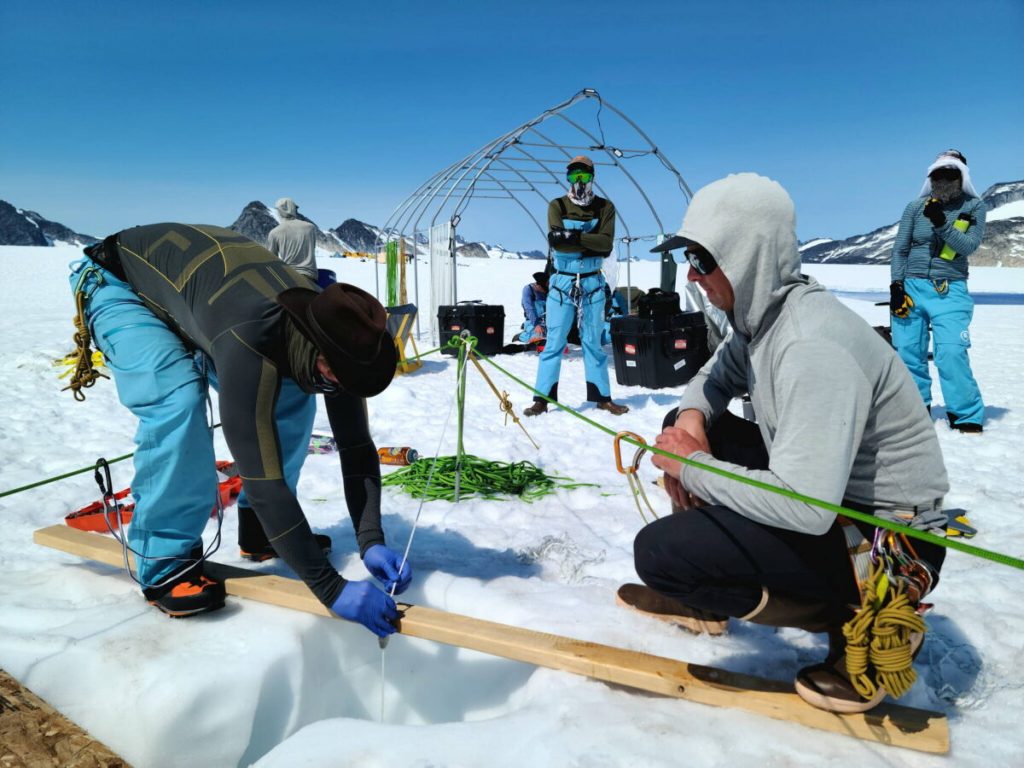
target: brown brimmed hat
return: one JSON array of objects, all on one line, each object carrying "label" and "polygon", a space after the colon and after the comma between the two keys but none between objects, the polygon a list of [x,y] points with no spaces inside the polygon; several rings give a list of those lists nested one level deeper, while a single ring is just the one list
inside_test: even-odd
[{"label": "brown brimmed hat", "polygon": [[311,340],[327,361],[336,378],[345,390],[360,397],[371,397],[380,393],[389,385],[395,373],[397,362],[397,351],[392,337],[386,330],[387,313],[379,301],[369,293],[346,283],[333,283],[321,292],[303,288],[291,288],[278,295],[276,300],[290,315],[304,335]]}]

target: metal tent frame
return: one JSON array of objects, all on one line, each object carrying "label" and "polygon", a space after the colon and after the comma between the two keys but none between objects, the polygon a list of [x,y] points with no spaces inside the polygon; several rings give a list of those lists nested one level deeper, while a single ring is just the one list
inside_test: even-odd
[{"label": "metal tent frame", "polygon": [[[623,112],[602,98],[596,90],[588,88],[502,135],[434,174],[399,204],[378,233],[376,247],[378,253],[387,241],[402,239],[411,242],[414,256],[420,234],[432,228],[444,214],[452,227],[450,257],[455,258],[454,232],[472,199],[509,199],[523,210],[546,241],[547,231],[546,222],[538,221],[526,200],[545,209],[555,195],[542,192],[541,187],[565,189],[564,168],[568,160],[581,152],[597,153],[595,165],[617,170],[640,196],[656,227],[656,234],[634,235],[621,211],[617,209],[617,227],[626,234],[615,239],[626,249],[627,285],[631,286],[630,244],[639,240],[653,240],[668,233],[645,189],[625,165],[628,160],[653,155],[675,179],[686,205],[692,197],[692,191],[678,170],[643,130]],[[639,149],[607,145],[601,119],[602,109],[607,109],[619,117],[631,132],[630,141],[639,144]],[[591,99],[597,102],[595,131],[565,113],[574,107]],[[556,140],[540,127],[548,121],[556,121],[577,143],[564,143]],[[414,259],[414,301],[419,306],[418,264]],[[452,292],[457,302],[457,269],[452,269]],[[379,259],[376,268],[376,294],[380,296]],[[609,197],[595,178],[595,190],[604,197]],[[541,156],[541,152],[557,156]]]}]

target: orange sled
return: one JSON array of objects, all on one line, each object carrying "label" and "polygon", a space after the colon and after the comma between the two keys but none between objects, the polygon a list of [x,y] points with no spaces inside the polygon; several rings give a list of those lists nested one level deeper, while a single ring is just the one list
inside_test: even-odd
[{"label": "orange sled", "polygon": [[[66,516],[64,521],[67,525],[83,531],[106,533],[118,527],[118,513],[122,526],[130,523],[134,509],[134,502],[120,503],[132,493],[130,487],[115,493],[112,499],[117,511],[109,510],[104,514],[104,501],[96,501]],[[227,507],[234,503],[242,489],[242,482],[232,461],[217,461],[216,466],[219,473],[227,477],[219,483],[220,507]],[[212,508],[211,517],[217,516],[218,506]]]}]

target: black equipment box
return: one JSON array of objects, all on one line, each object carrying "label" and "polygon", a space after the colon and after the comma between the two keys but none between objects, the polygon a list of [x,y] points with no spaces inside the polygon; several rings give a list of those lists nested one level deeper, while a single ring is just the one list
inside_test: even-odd
[{"label": "black equipment box", "polygon": [[485,355],[498,354],[504,345],[504,305],[489,305],[476,301],[465,301],[452,305],[442,305],[438,307],[438,324],[443,354],[454,356],[458,353],[457,349],[446,346],[449,339],[460,334],[465,329],[478,340],[476,350]]},{"label": "black equipment box", "polygon": [[681,314],[679,293],[673,292],[667,292],[657,288],[653,288],[637,301],[637,317],[653,320],[655,331],[662,331],[670,328],[675,317]]},{"label": "black equipment box", "polygon": [[[689,381],[710,357],[705,318],[702,312],[684,312],[670,317],[667,322],[659,318],[630,316],[611,318],[611,332],[616,379],[619,385],[638,386],[655,389],[682,385]],[[664,323],[667,327],[659,329]]]}]

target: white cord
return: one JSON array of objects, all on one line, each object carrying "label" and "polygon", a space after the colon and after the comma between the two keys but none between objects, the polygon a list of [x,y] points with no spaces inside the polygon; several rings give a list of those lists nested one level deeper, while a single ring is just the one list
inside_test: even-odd
[{"label": "white cord", "polygon": [[[398,571],[399,576],[406,565],[414,537],[433,477],[437,462],[458,396],[461,379],[457,378],[455,396],[452,400],[432,462],[424,490],[403,555]],[[380,694],[380,722],[384,722],[385,688],[385,656],[384,652],[390,639],[386,636],[378,638],[379,646],[381,650]],[[394,599],[397,582],[396,578],[388,595]],[[461,376],[465,377],[467,365],[462,368]]]}]

